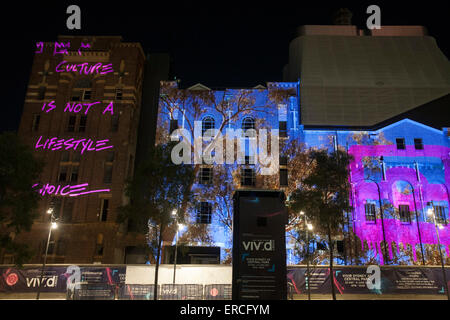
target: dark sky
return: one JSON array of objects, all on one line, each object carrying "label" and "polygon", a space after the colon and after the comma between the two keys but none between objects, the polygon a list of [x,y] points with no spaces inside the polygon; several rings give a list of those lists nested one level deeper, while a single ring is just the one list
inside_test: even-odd
[{"label": "dark sky", "polygon": [[[86,2],[74,1],[36,2],[31,3],[16,1],[2,10],[3,36],[2,53],[8,57],[3,59],[2,74],[7,83],[4,89],[4,110],[0,117],[0,131],[17,129],[19,123],[36,41],[55,41],[58,34],[71,35],[122,35],[125,41],[140,41],[145,52],[170,52],[173,63],[172,67],[173,75],[182,80],[182,85],[186,86],[199,82],[212,87],[226,87],[253,86],[270,81],[282,81],[282,68],[288,59],[288,46],[298,26],[308,24],[331,24],[331,14],[341,7],[348,7],[353,13],[352,23],[364,29],[367,16],[366,9],[369,4],[378,4],[381,9],[381,25],[425,25],[445,55],[450,57],[449,28],[450,8],[444,1],[390,1],[385,3],[378,1],[358,1],[358,5],[343,1],[267,1],[254,2],[238,1],[212,1],[208,2],[188,1],[92,1]],[[66,29],[66,7],[71,4],[78,4],[81,8],[81,32]]]}]

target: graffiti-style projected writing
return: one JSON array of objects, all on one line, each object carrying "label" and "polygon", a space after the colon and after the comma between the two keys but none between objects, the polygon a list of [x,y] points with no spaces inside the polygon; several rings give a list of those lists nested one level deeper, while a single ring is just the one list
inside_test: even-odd
[{"label": "graffiti-style projected writing", "polygon": [[[83,110],[84,106],[85,107],[84,112],[85,116],[93,105],[101,103],[99,100],[98,102],[86,103],[82,103],[72,102],[74,103],[67,102],[65,109],[64,107],[64,112],[73,112],[77,113]],[[43,106],[41,110],[46,112],[47,113],[55,109],[56,109],[55,101],[53,100],[48,103],[44,103]],[[105,112],[109,112],[113,115],[113,102],[110,102],[107,107],[106,107],[102,113],[103,114],[105,114]]]},{"label": "graffiti-style projected writing", "polygon": [[[45,143],[41,144],[42,136],[40,136],[36,144],[35,149],[39,149],[40,148],[54,151],[65,147],[65,151],[73,148],[74,151],[81,149],[81,155],[86,151],[100,151],[106,149],[113,148],[113,145],[105,146],[109,139],[95,141],[91,139],[85,139],[85,138],[77,140],[73,138],[67,139],[59,139],[55,137],[45,140]],[[95,148],[93,146],[95,142]]]},{"label": "graffiti-style projected writing", "polygon": [[68,61],[63,60],[63,61],[59,63],[56,67],[56,72],[78,72],[79,74],[83,74],[87,75],[92,74],[95,72],[97,74],[106,74],[114,71],[112,68],[112,63],[103,65],[101,62],[91,65],[87,62],[79,64],[71,64],[66,62]]},{"label": "graffiti-style projected writing", "polygon": [[[68,50],[66,49],[70,48],[70,42],[67,42],[65,45],[62,41],[61,43],[55,42],[53,55],[60,54],[68,54]],[[44,46],[44,42],[40,41],[42,42],[36,42],[36,46],[39,50],[34,52],[36,53],[42,53],[43,51]],[[85,44],[82,41],[80,47],[78,50],[78,54],[81,55],[81,51],[79,51],[83,48],[91,48],[91,46],[89,43]]]},{"label": "graffiti-style projected writing", "polygon": [[[73,197],[82,195],[86,194],[104,192],[109,192],[111,189],[105,189],[89,190],[85,189],[88,187],[88,183],[86,183],[75,185],[67,185],[63,186],[59,185],[58,186],[52,185],[48,184],[43,185],[39,191],[39,192],[43,197],[46,193],[50,195],[52,194],[54,195],[69,196]],[[35,188],[40,184],[34,184],[32,187]]]}]

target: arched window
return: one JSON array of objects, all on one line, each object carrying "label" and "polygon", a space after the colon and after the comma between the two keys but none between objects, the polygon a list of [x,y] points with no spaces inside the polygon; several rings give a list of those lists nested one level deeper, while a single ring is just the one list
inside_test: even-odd
[{"label": "arched window", "polygon": [[247,117],[243,119],[242,124],[242,135],[248,137],[255,137],[256,135],[255,126],[255,122],[254,118],[250,117]]},{"label": "arched window", "polygon": [[247,117],[243,119],[242,124],[242,129],[244,132],[249,129],[255,129],[255,122],[254,118],[250,117]]},{"label": "arched window", "polygon": [[413,189],[412,185],[407,181],[401,180],[397,180],[391,185],[392,190],[392,194],[393,202],[394,206],[398,208],[399,217],[401,222],[409,224],[411,223],[411,213],[414,212],[415,208],[414,200]]},{"label": "arched window", "polygon": [[215,127],[215,121],[212,117],[208,116],[202,120],[202,136],[207,130],[211,129],[214,129]]}]

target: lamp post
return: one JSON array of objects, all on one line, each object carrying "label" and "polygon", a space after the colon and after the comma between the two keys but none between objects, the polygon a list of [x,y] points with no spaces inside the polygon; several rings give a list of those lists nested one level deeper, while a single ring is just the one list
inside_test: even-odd
[{"label": "lamp post", "polygon": [[447,295],[449,301],[450,299],[450,293],[448,288],[448,284],[447,280],[446,275],[442,253],[440,242],[438,227],[436,223],[435,211],[434,208],[433,201],[431,201],[431,208],[428,209],[428,215],[431,215],[433,218],[433,220],[435,227],[437,237],[439,254],[440,254],[441,263],[443,276],[445,287],[445,288]]},{"label": "lamp post", "polygon": [[175,217],[176,229],[176,242],[175,247],[174,264],[173,280],[173,284],[175,284],[176,269],[177,255],[177,250],[178,234],[178,230],[177,215],[176,217],[177,211],[175,210],[173,210],[172,215],[173,216]]},{"label": "lamp post", "polygon": [[47,214],[49,214],[51,218],[50,220],[50,224],[46,248],[43,265],[37,290],[37,293],[36,300],[39,300],[40,295],[40,291],[42,284],[43,277],[48,253],[49,243],[50,242],[52,229],[56,229],[57,227],[57,222],[56,224],[57,219],[53,214],[53,209],[51,208],[47,210]]},{"label": "lamp post", "polygon": [[309,234],[308,230],[312,230],[313,228],[314,227],[310,224],[307,224],[306,220],[306,216],[302,210],[300,213],[300,215],[304,217],[304,221],[306,228],[305,227],[306,235],[306,252],[307,272],[307,279],[306,283],[308,290],[308,300],[311,300],[310,287],[310,281],[309,262]]},{"label": "lamp post", "polygon": [[175,284],[176,271],[177,257],[177,252],[178,234],[180,229],[183,229],[184,225],[183,224],[179,224],[177,218],[176,214],[177,214],[176,210],[173,210],[172,215],[173,216],[175,217],[176,227],[176,241],[175,248],[174,263],[173,282],[174,286]]},{"label": "lamp post", "polygon": [[384,225],[384,215],[382,202],[381,195],[380,187],[378,183],[374,180],[369,180],[376,184],[378,193],[379,201],[380,212],[382,231],[383,236],[384,252],[382,253],[383,257],[383,260],[387,262],[387,264],[390,264],[390,259],[389,255],[387,251],[386,242],[385,230]]}]

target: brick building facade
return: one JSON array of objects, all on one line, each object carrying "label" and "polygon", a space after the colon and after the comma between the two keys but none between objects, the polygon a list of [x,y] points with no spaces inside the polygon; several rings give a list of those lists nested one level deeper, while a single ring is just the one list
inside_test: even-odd
[{"label": "brick building facade", "polygon": [[[73,192],[62,196],[48,188],[39,205],[39,216],[33,225],[31,232],[19,234],[17,240],[30,244],[36,253],[30,263],[42,263],[45,251],[50,217],[46,212],[51,207],[59,220],[57,229],[52,231],[47,263],[124,263],[126,247],[142,243],[142,239],[127,234],[126,226],[116,223],[116,208],[127,202],[124,194],[125,180],[133,175],[141,106],[144,65],[146,58],[140,44],[133,42],[122,42],[122,37],[60,36],[56,42],[66,44],[67,52],[59,53],[63,48],[55,48],[55,42],[43,43],[42,52],[35,53],[19,129],[19,136],[36,151],[37,155],[45,160],[45,167],[36,190],[48,184],[57,187],[69,186],[88,184],[85,191],[110,190],[75,196]],[[93,140],[93,144],[81,153],[83,144],[67,148],[42,147],[45,141],[54,137],[56,142],[60,139],[76,141],[80,139]],[[87,63],[87,68],[101,63],[101,67],[88,72],[79,69],[68,71],[66,67],[73,64],[77,65]],[[113,147],[97,151],[89,151],[102,139],[104,146]],[[12,263],[10,257],[4,255],[2,263]],[[77,106],[71,111],[67,107],[68,103]],[[88,109],[86,104],[96,102]]]}]

